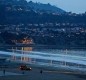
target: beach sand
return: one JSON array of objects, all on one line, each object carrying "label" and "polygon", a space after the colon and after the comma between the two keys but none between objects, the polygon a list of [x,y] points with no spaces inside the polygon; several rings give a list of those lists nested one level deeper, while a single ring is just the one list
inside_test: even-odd
[{"label": "beach sand", "polygon": [[[19,68],[19,66],[22,64],[14,63],[10,63],[9,65],[4,67],[0,68],[0,71],[3,71],[5,69],[6,72],[8,72],[12,73],[12,74],[9,74],[9,75],[5,73],[5,75],[0,76],[0,80],[86,80],[86,75],[81,75],[83,74],[77,73],[78,74],[69,71],[61,70],[53,70],[49,68],[48,70],[48,66],[46,69],[46,67],[42,68],[44,67],[39,67],[31,65],[30,65],[32,69],[31,71],[21,71]],[[40,73],[40,70],[42,70],[42,73]],[[15,74],[17,75],[12,75],[14,73]]]}]

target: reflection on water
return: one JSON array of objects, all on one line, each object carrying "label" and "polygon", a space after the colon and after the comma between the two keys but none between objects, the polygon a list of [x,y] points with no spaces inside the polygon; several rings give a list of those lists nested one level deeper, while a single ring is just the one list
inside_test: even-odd
[{"label": "reflection on water", "polygon": [[34,49],[31,47],[23,47],[23,50],[26,51],[32,51]]},{"label": "reflection on water", "polygon": [[81,70],[86,71],[86,51],[78,50],[66,50],[68,49],[64,50],[52,49],[38,49],[36,50],[35,48],[35,50],[31,47],[24,47],[20,48],[16,47],[17,48],[13,48],[12,47],[11,52],[0,52],[1,53],[7,55],[8,55],[12,58],[10,59],[18,62],[20,62],[29,63],[38,65],[42,65],[56,67],[60,67],[70,69],[74,69],[79,70],[77,69]]},{"label": "reflection on water", "polygon": [[12,51],[22,50],[25,51],[32,51],[33,49],[33,47],[12,47]]},{"label": "reflection on water", "polygon": [[[17,48],[19,47],[14,48],[12,47],[13,54],[15,54],[15,52],[19,52],[21,54],[29,54],[24,52],[25,51],[32,51],[34,49],[31,47],[23,47]],[[20,56],[22,57],[17,57],[13,55],[11,57],[12,60],[17,60],[24,61],[28,62],[27,61],[31,62],[31,58],[24,57]]]}]

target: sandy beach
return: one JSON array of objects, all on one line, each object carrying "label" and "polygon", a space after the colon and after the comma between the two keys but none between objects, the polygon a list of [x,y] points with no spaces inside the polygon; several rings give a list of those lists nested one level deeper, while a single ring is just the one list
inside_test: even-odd
[{"label": "sandy beach", "polygon": [[[39,67],[31,65],[28,65],[33,69],[30,71],[21,71],[19,68],[20,65],[23,65],[20,63],[13,63],[15,62],[11,63],[13,62],[9,63],[8,65],[5,65],[5,67],[0,67],[0,80],[86,80],[86,79],[85,75],[86,76],[84,73],[83,75],[80,73],[70,72],[72,71],[61,70],[57,69],[59,70],[54,70],[47,67]],[[3,70],[5,70],[5,75],[3,74]],[[41,70],[44,72],[40,73],[40,71]]]}]

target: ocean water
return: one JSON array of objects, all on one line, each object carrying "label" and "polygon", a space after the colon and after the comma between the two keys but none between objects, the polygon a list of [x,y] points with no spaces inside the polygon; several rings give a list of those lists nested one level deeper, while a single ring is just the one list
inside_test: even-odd
[{"label": "ocean water", "polygon": [[6,57],[6,58],[11,60],[13,61],[25,63],[32,64],[47,66],[58,68],[58,67],[61,68],[69,69],[74,70],[86,71],[86,51],[84,50],[69,50],[65,49],[67,50],[51,49],[31,49],[33,48],[27,49],[22,49],[14,48],[16,49],[11,48],[13,49],[9,49],[6,51],[0,51],[0,56],[2,57]]}]

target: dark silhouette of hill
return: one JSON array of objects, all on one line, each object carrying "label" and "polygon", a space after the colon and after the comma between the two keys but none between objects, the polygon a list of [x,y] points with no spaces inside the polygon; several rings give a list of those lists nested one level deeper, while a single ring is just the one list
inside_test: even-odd
[{"label": "dark silhouette of hill", "polygon": [[55,6],[52,6],[52,5],[48,3],[49,4],[36,3],[35,3],[31,1],[27,3],[29,4],[28,5],[34,10],[39,11],[45,11],[50,12],[54,13],[52,12],[59,13],[65,13],[65,11]]},{"label": "dark silhouette of hill", "polygon": [[19,5],[24,6],[28,8],[31,8],[36,11],[43,11],[53,13],[53,12],[58,13],[64,13],[65,11],[55,6],[52,6],[52,5],[48,3],[48,4],[37,3],[31,2],[33,1],[28,2],[25,0],[0,0],[0,4],[11,5],[17,5],[18,6]]},{"label": "dark silhouette of hill", "polygon": [[[54,6],[52,6],[49,4],[34,3],[30,1],[31,2],[27,2],[26,0],[0,0],[0,24],[16,24],[25,23],[23,24],[32,23],[38,23],[36,24],[43,23],[57,23],[64,24],[62,23],[67,23],[71,24],[69,23],[79,24],[77,23],[85,24],[86,20],[86,14],[80,15],[69,13],[59,14],[57,13],[60,13],[61,12],[61,13],[65,11],[61,10],[60,11],[60,12],[59,11],[59,9]],[[50,9],[51,7],[51,11],[52,12],[46,11]],[[53,13],[53,11],[58,11],[55,13]]]}]

